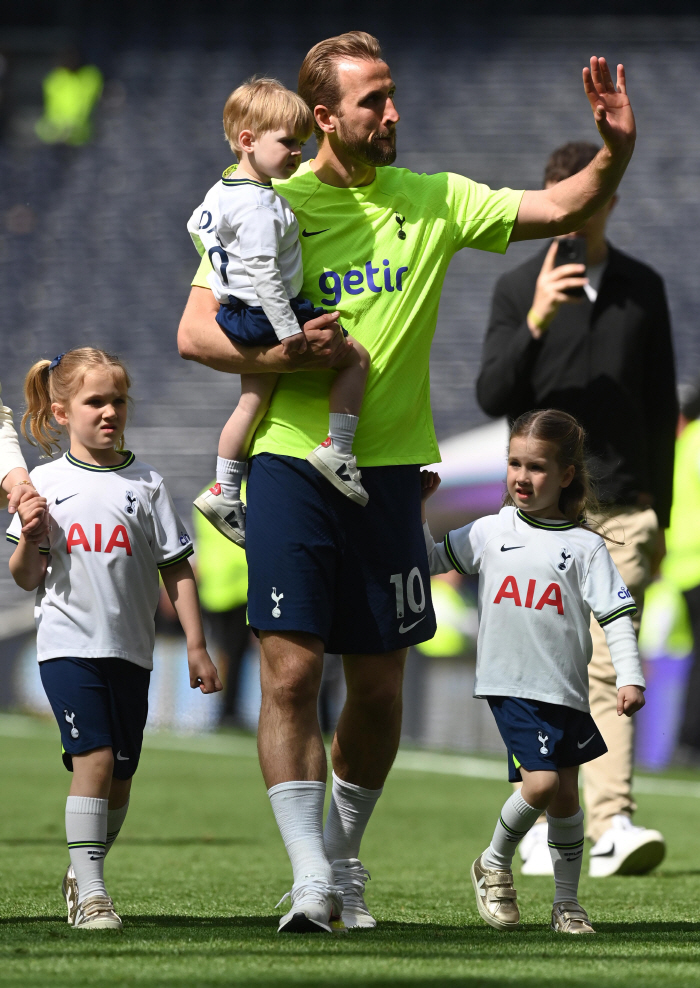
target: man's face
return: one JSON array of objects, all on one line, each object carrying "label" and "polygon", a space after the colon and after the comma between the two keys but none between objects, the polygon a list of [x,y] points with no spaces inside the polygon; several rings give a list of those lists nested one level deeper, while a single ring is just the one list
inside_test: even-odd
[{"label": "man's face", "polygon": [[387,64],[380,60],[343,60],[338,63],[337,69],[339,86],[342,97],[336,114],[329,115],[340,140],[353,157],[365,164],[377,166],[389,165],[395,160],[396,154],[395,126],[400,118],[394,103],[395,87]]}]

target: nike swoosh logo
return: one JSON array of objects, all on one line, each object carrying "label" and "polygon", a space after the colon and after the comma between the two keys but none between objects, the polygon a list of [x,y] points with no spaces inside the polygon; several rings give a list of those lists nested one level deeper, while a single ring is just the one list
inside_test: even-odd
[{"label": "nike swoosh logo", "polygon": [[399,628],[399,633],[403,634],[409,631],[413,628],[417,626],[417,624],[424,620],[426,616],[424,616],[409,626],[404,627],[403,622]]},{"label": "nike swoosh logo", "polygon": [[129,756],[123,756],[120,751],[118,751],[116,756],[117,760],[122,761],[129,760]]},{"label": "nike swoosh logo", "polygon": [[65,501],[77,495],[80,492],[76,492],[76,494],[70,495],[61,499],[56,499],[55,504],[59,505]]},{"label": "nike swoosh logo", "polygon": [[578,742],[576,746],[580,749],[584,748],[596,735],[594,734],[586,741],[582,743]]},{"label": "nike swoosh logo", "polygon": [[330,228],[325,228],[327,229],[316,231],[312,231],[310,232],[305,229],[302,232],[302,236],[306,238],[309,237],[321,234],[321,233],[328,232]]},{"label": "nike swoosh logo", "polygon": [[504,545],[502,545],[500,552],[509,551],[515,549],[524,548],[524,546],[515,546],[507,547]]}]

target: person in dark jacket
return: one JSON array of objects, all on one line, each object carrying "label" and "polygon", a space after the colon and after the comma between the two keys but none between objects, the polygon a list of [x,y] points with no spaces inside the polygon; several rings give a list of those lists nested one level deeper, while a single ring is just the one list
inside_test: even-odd
[{"label": "person in dark jacket", "polygon": [[[530,409],[557,408],[574,415],[586,430],[590,465],[601,506],[600,514],[590,520],[622,545],[608,542],[609,550],[639,609],[635,620],[638,631],[644,592],[664,555],[663,534],[670,517],[677,404],[670,321],[662,278],[650,267],[611,246],[605,238],[605,226],[618,198],[614,197],[573,236],[586,240],[587,267],[577,264],[555,265],[557,241],[497,281],[477,385],[477,400],[486,414],[514,419]],[[593,654],[589,668],[591,712],[609,747],[608,754],[586,765],[583,774],[591,850],[590,875],[599,876],[647,872],[662,859],[666,849],[661,833],[632,825],[633,721],[617,715],[615,676],[603,632],[592,618]],[[596,145],[574,141],[556,150],[545,166],[546,188],[582,170],[597,155]],[[551,871],[550,859],[535,833],[523,850],[525,872],[535,874]],[[566,290],[583,288],[584,294],[577,299]]]}]

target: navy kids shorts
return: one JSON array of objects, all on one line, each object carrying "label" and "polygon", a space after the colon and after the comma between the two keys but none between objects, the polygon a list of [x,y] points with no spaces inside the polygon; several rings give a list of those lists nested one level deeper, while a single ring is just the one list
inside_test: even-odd
[{"label": "navy kids shorts", "polygon": [[249,570],[248,615],[254,630],[307,632],[323,640],[327,653],[368,654],[395,650],[433,638],[436,627],[430,592],[430,576],[420,514],[420,468],[414,465],[362,467],[362,482],[370,497],[366,507],[358,506],[340,492],[304,459],[263,453],[252,458],[247,488],[246,545]]},{"label": "navy kids shorts", "polygon": [[63,657],[40,662],[40,671],[42,682],[60,729],[63,748],[63,760],[67,770],[72,771],[72,756],[86,753],[100,747],[111,747],[114,755],[113,777],[124,780],[132,777],[138,765],[148,710],[148,694],[150,671],[125,660],[113,657],[92,659],[77,657]]},{"label": "navy kids shorts", "polygon": [[[261,306],[251,306],[232,296],[228,296],[233,300],[229,305],[221,305],[216,317],[216,321],[233,342],[243,346],[278,346],[279,341],[269,320]],[[298,321],[301,329],[306,322],[325,314],[327,310],[314,306],[312,302],[300,295],[290,300],[290,305]]]},{"label": "navy kids shorts", "polygon": [[590,713],[559,705],[523,698],[488,696],[487,698],[508,753],[509,782],[522,781],[520,766],[530,771],[555,771],[560,768],[576,766],[595,759],[607,752],[607,747]]}]

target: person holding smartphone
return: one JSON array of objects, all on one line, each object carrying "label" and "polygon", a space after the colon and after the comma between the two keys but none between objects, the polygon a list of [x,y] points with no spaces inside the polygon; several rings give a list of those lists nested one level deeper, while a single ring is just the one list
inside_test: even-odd
[{"label": "person holding smartphone", "polygon": [[[634,623],[638,632],[644,593],[664,555],[663,530],[668,526],[671,506],[677,401],[671,329],[663,281],[650,267],[616,249],[606,240],[606,225],[618,199],[615,195],[578,230],[555,241],[526,262],[502,276],[495,288],[477,385],[477,400],[486,414],[514,419],[532,409],[555,408],[575,416],[588,435],[588,463],[602,510],[590,520],[614,541],[609,544],[611,555],[638,608]],[[593,618],[591,626],[593,653],[589,667],[591,713],[608,745],[609,753],[587,764],[583,771],[588,836],[593,842],[589,872],[593,877],[647,872],[662,860],[666,848],[661,833],[631,824],[636,807],[631,792],[634,738],[632,721],[617,717],[615,675],[603,632]],[[573,142],[554,150],[545,167],[544,186],[548,188],[584,169],[600,149],[591,143]],[[533,828],[522,848],[525,874],[551,873],[545,825]]]}]

